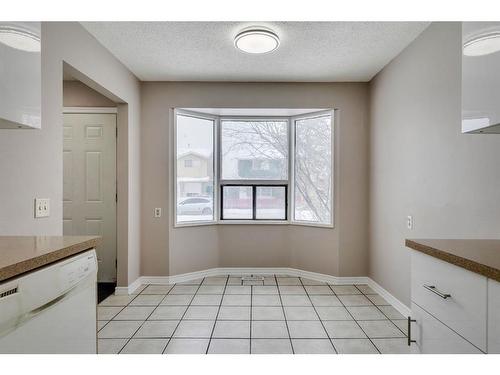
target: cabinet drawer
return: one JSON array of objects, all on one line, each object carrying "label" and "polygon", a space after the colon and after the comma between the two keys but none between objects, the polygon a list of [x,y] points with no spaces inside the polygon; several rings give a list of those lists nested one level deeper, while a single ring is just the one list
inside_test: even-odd
[{"label": "cabinet drawer", "polygon": [[412,302],[411,309],[412,319],[417,320],[411,323],[411,339],[417,341],[411,344],[413,353],[432,354],[455,354],[482,353],[481,351],[455,332],[440,322],[417,305]]},{"label": "cabinet drawer", "polygon": [[[416,251],[412,251],[411,258],[411,300],[417,304],[439,320],[485,352],[487,348],[487,278],[443,261]],[[451,297],[444,298],[443,294],[449,294]],[[429,288],[431,285],[435,289]]]}]

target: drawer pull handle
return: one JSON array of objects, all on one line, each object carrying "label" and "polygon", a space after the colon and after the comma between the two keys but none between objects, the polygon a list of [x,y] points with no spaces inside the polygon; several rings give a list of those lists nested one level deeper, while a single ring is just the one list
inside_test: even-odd
[{"label": "drawer pull handle", "polygon": [[444,299],[451,298],[451,294],[441,292],[433,285],[423,285],[424,288],[439,296]]},{"label": "drawer pull handle", "polygon": [[408,346],[411,346],[411,343],[416,343],[416,340],[412,340],[411,337],[411,324],[412,322],[416,322],[416,320],[411,318],[409,315],[407,319],[408,323],[408,342],[407,340]]}]

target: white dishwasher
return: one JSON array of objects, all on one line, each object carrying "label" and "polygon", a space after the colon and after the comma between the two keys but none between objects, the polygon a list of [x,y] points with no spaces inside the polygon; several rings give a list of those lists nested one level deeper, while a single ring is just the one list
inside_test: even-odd
[{"label": "white dishwasher", "polygon": [[52,353],[56,354],[73,353],[96,353],[97,349],[96,325],[97,319],[96,304],[97,300],[96,291],[97,266],[95,250],[90,250],[50,265],[22,276],[0,284],[0,353]]}]

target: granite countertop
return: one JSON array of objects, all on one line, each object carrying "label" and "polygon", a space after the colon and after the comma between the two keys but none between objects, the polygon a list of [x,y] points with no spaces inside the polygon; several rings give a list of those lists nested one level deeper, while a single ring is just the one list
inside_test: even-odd
[{"label": "granite countertop", "polygon": [[95,247],[100,241],[100,237],[94,236],[0,236],[0,282],[50,264]]},{"label": "granite countertop", "polygon": [[413,249],[450,263],[500,282],[500,240],[452,239],[406,239],[406,246]]}]

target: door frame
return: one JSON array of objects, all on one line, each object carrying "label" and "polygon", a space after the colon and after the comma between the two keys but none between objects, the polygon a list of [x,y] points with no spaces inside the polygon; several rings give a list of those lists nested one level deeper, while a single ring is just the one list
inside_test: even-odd
[{"label": "door frame", "polygon": [[[62,114],[115,114],[115,132],[119,131],[118,130],[118,107],[68,107],[64,106]],[[115,282],[118,286],[118,221],[118,200],[116,203],[114,215],[115,215],[115,224],[116,228],[115,237],[116,235],[115,244]],[[118,138],[116,132],[115,141],[115,196],[118,197],[117,159],[118,157]]]}]

